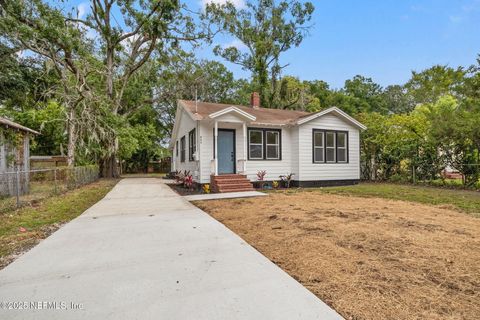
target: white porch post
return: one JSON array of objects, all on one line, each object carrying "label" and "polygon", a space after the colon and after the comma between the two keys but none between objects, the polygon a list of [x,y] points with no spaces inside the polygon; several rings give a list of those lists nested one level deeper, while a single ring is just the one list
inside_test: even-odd
[{"label": "white porch post", "polygon": [[243,122],[243,139],[244,145],[243,149],[244,153],[243,160],[243,173],[246,174],[247,168],[247,131],[247,127],[245,122]]},{"label": "white porch post", "polygon": [[218,135],[218,121],[215,121],[214,130],[214,142],[215,140],[214,147],[214,174],[215,176],[218,175]]}]

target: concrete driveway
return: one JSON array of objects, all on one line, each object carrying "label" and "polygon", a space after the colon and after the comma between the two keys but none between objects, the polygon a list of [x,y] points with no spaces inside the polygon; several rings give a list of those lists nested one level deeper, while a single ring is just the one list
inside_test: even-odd
[{"label": "concrete driveway", "polygon": [[301,285],[223,225],[176,194],[159,179],[132,178],[123,180],[103,199],[0,272],[0,319],[220,319],[342,319],[339,315]]}]

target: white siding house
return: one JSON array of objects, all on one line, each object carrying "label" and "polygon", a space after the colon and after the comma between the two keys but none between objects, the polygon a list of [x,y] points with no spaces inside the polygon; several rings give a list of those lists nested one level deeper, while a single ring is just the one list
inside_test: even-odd
[{"label": "white siding house", "polygon": [[195,181],[202,184],[210,183],[214,176],[244,174],[252,183],[257,180],[257,171],[266,170],[266,181],[279,180],[280,175],[294,173],[294,185],[304,186],[348,184],[356,183],[360,178],[360,130],[366,129],[363,125],[339,109],[334,107],[315,113],[297,111],[259,108],[257,98],[253,97],[253,107],[179,100],[176,117],[170,145],[172,152],[172,170],[190,171]]}]

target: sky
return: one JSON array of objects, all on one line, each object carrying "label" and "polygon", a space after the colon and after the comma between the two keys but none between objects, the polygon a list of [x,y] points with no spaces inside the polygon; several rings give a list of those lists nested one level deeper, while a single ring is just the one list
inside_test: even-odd
[{"label": "sky", "polygon": [[[369,77],[383,86],[405,83],[410,77],[412,70],[420,71],[436,64],[444,64],[452,67],[473,65],[480,51],[480,0],[315,0],[311,0],[315,6],[310,33],[299,47],[290,49],[281,56],[281,64],[289,64],[283,74],[296,76],[303,80],[325,80],[333,88],[342,88],[345,81],[358,74]],[[196,52],[199,57],[221,61],[233,72],[237,78],[250,76],[249,72],[214,55],[212,51],[213,45],[203,47]],[[242,42],[226,35],[218,35],[213,42],[222,45],[234,44],[242,49]],[[222,2],[227,0],[184,0],[192,10],[199,10],[207,1]],[[80,14],[85,15],[89,10],[89,1],[73,0]],[[244,0],[231,0],[237,7],[244,7]]]}]

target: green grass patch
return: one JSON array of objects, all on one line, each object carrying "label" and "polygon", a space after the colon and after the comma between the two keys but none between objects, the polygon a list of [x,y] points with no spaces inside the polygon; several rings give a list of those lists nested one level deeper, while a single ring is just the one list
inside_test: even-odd
[{"label": "green grass patch", "polygon": [[[14,211],[0,214],[0,259],[13,253],[20,252],[29,247],[35,244],[38,240],[46,237],[60,226],[76,217],[101,199],[111,190],[118,180],[108,179],[103,179],[68,192],[42,200],[32,206],[24,207]],[[27,231],[20,231],[20,228],[25,228]],[[0,262],[0,269],[5,264]]]},{"label": "green grass patch", "polygon": [[309,189],[304,189],[315,192],[316,191],[333,194],[348,195],[364,197],[376,197],[415,202],[433,205],[449,205],[454,207],[461,211],[480,217],[480,192],[464,190],[455,190],[423,186],[405,185],[385,183],[361,183],[361,184],[350,186],[332,187]]}]

